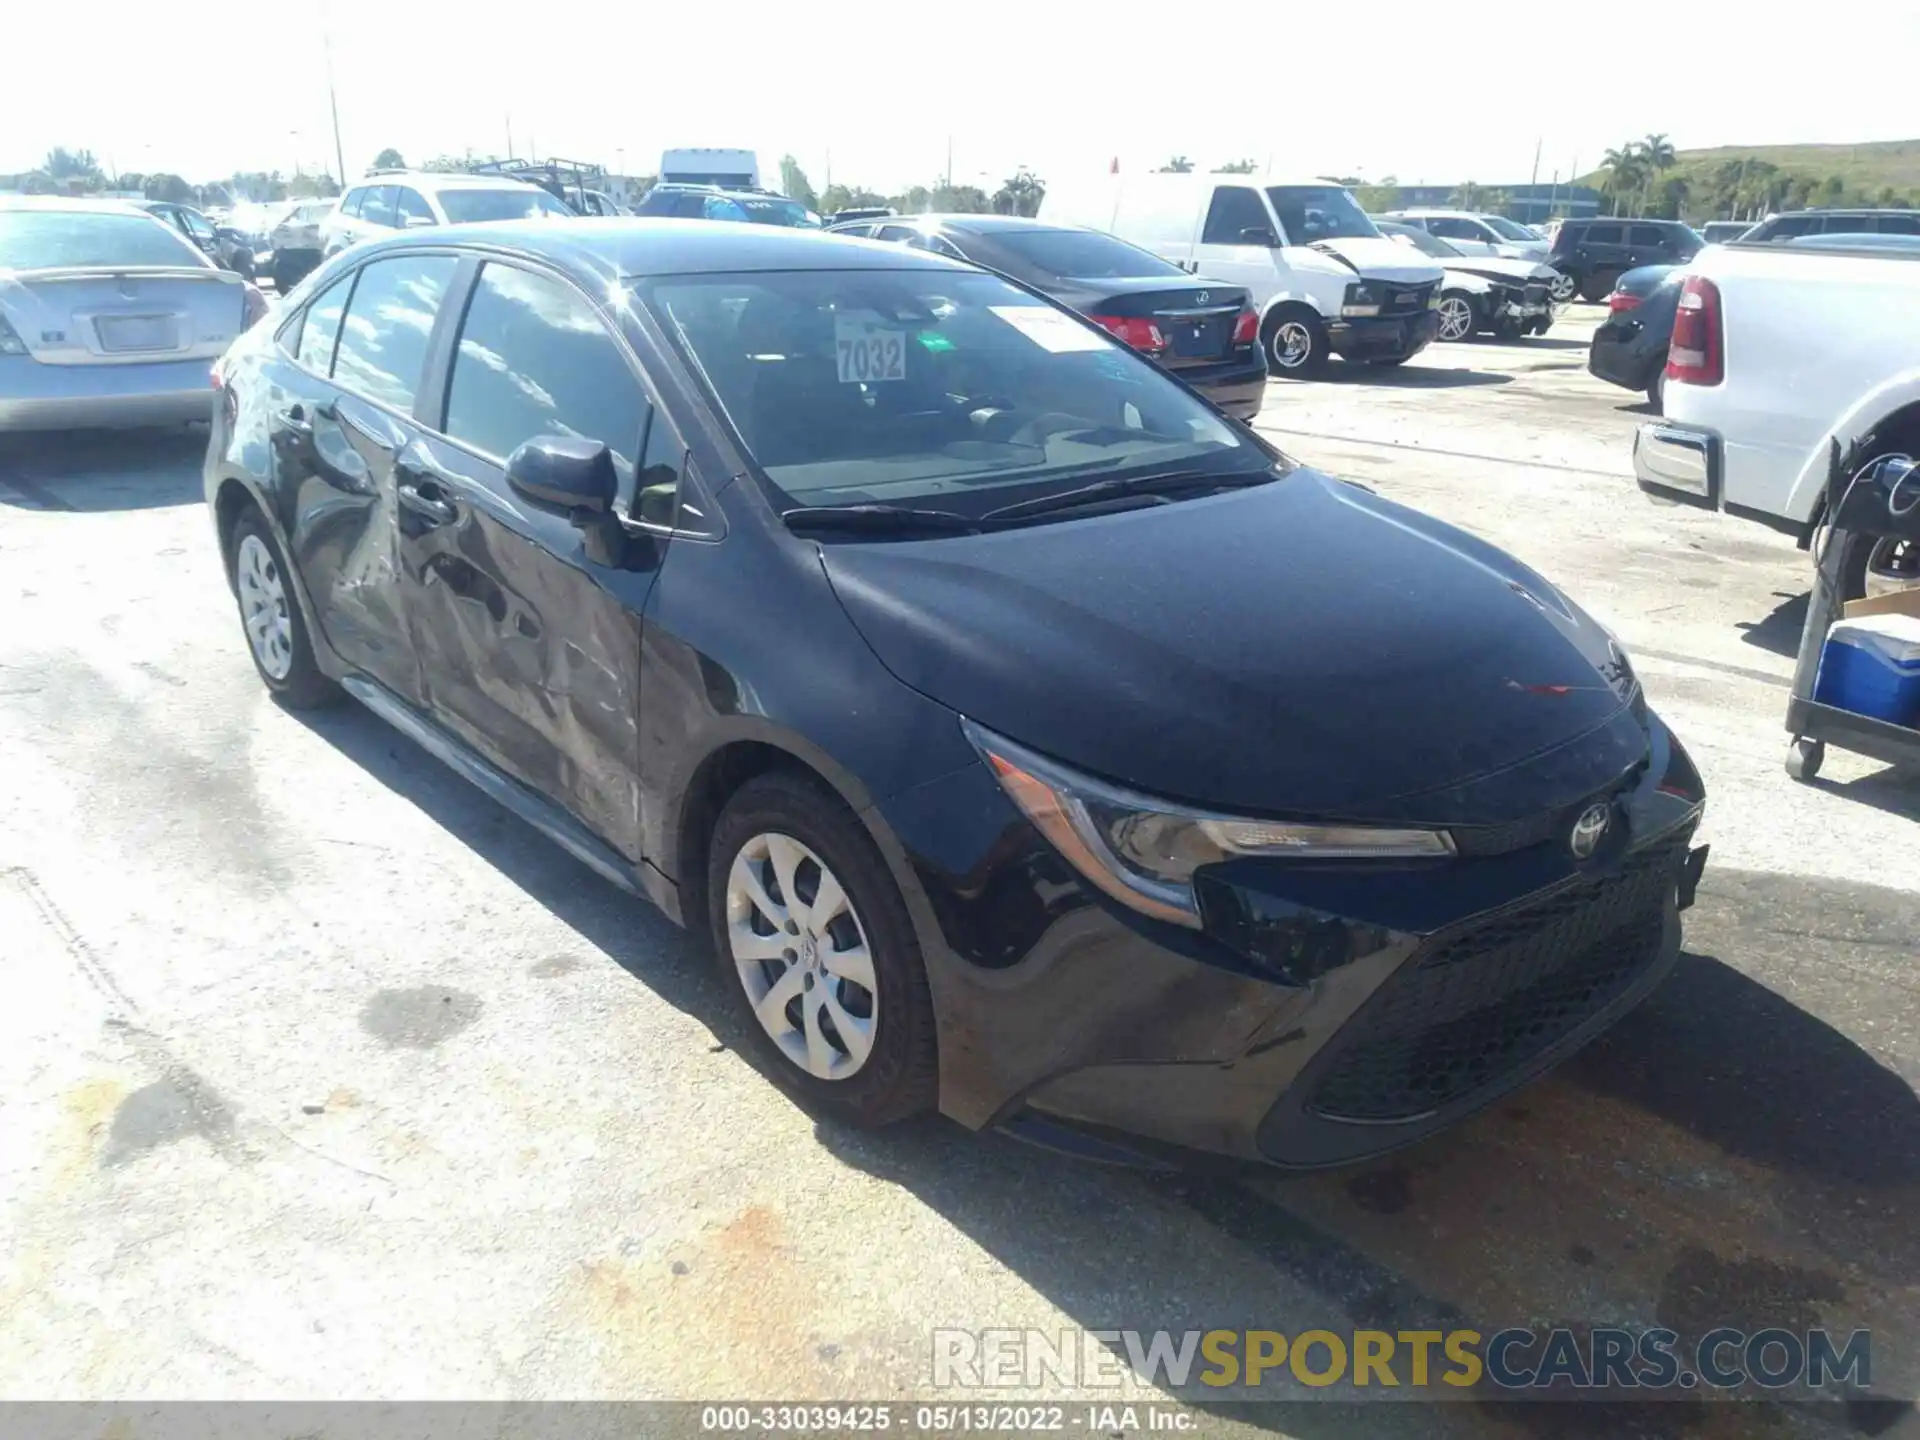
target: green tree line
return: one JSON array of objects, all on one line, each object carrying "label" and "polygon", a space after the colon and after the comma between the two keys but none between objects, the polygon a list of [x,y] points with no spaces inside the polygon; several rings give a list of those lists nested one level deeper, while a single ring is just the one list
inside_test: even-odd
[{"label": "green tree line", "polygon": [[1756,220],[1769,213],[1817,207],[1920,208],[1920,196],[1886,185],[1869,190],[1849,182],[1845,176],[1785,168],[1755,157],[1697,161],[1682,160],[1665,134],[1651,134],[1606,152],[1596,186],[1608,200],[1610,213],[1703,221],[1715,219]]}]

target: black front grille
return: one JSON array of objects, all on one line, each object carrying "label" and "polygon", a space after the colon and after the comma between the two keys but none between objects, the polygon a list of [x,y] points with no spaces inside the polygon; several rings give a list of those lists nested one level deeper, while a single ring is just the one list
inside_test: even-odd
[{"label": "black front grille", "polygon": [[1333,1062],[1314,1087],[1309,1107],[1328,1118],[1373,1121],[1405,1120],[1428,1113],[1516,1073],[1626,992],[1659,954],[1665,916],[1687,840],[1683,838],[1629,856],[1611,873],[1578,880],[1532,902],[1435,938],[1391,978],[1344,1030]]}]

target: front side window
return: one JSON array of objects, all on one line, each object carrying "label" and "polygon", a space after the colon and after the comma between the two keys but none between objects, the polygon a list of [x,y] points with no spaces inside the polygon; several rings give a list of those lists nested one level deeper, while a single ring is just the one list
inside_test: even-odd
[{"label": "front side window", "polygon": [[436,225],[437,220],[424,197],[411,187],[402,187],[398,190],[397,203],[397,214],[401,227],[424,227]]},{"label": "front side window", "polygon": [[1352,195],[1342,186],[1269,186],[1266,192],[1291,244],[1306,245],[1330,238],[1377,238],[1378,232]]},{"label": "front side window", "polygon": [[373,261],[361,267],[340,333],[331,375],[343,387],[402,412],[411,411],[420,382],[437,311],[459,261],[448,255],[408,255]]},{"label": "front side window", "polygon": [[1203,226],[1202,243],[1232,245],[1262,244],[1271,243],[1273,222],[1255,189],[1239,186],[1221,186],[1216,188]]},{"label": "front side window", "polygon": [[612,450],[624,493],[631,477],[649,404],[622,351],[598,312],[578,290],[556,278],[494,262],[482,268],[463,322],[450,377],[444,430],[449,436],[502,463],[524,442],[539,436],[567,436],[603,442]]},{"label": "front side window", "polygon": [[19,271],[65,267],[205,266],[205,259],[172,224],[151,214],[116,212],[104,209],[86,211],[0,210],[0,269]]},{"label": "front side window", "polygon": [[331,372],[336,341],[352,285],[352,276],[346,276],[332,284],[308,305],[298,331],[296,355],[301,364],[323,376]]},{"label": "front side window", "polygon": [[1436,259],[1459,258],[1463,253],[1446,241],[1425,231],[1410,226],[1402,227],[1397,226],[1387,232],[1391,238],[1410,246],[1422,254]]},{"label": "front side window", "polygon": [[1461,217],[1433,217],[1426,222],[1426,228],[1431,234],[1445,238],[1484,242],[1491,239],[1477,222]]},{"label": "front side window", "polygon": [[367,194],[366,188],[362,187],[349,191],[339,207],[341,214],[350,217],[359,217]]},{"label": "front side window", "polygon": [[534,218],[573,218],[573,212],[542,190],[532,187],[509,189],[446,189],[438,192],[438,201],[451,224],[495,222]]},{"label": "front side window", "polygon": [[1272,458],[1146,361],[1096,328],[990,274],[969,271],[851,270],[666,276],[638,283],[646,303],[694,363],[782,506],[925,502],[978,512],[1005,500],[1007,490],[1145,470],[1266,467]]},{"label": "front side window", "polygon": [[398,187],[388,185],[370,188],[363,202],[359,217],[368,222],[390,228],[397,224],[397,209]]},{"label": "front side window", "polygon": [[196,240],[211,240],[214,235],[213,227],[201,214],[190,210],[182,209],[176,212],[180,223],[190,236]]},{"label": "front side window", "polygon": [[1536,240],[1538,237],[1518,223],[1504,216],[1488,215],[1479,218],[1484,224],[1505,240],[1524,242]]}]

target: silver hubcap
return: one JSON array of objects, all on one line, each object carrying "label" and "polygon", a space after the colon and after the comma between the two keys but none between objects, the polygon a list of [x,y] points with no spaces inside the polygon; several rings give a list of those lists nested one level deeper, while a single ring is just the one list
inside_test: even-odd
[{"label": "silver hubcap", "polygon": [[236,576],[240,606],[250,645],[259,665],[273,680],[284,680],[291,671],[293,660],[292,628],[284,582],[271,553],[259,537],[250,533],[241,540],[236,559]]},{"label": "silver hubcap", "polygon": [[1448,341],[1460,340],[1470,333],[1472,325],[1472,310],[1468,301],[1458,296],[1443,297],[1439,310],[1439,338]]},{"label": "silver hubcap", "polygon": [[1271,351],[1275,364],[1286,369],[1300,368],[1312,354],[1313,340],[1311,330],[1304,322],[1297,320],[1285,320],[1276,327],[1271,345]]},{"label": "silver hubcap", "polygon": [[1571,277],[1561,274],[1557,274],[1551,283],[1550,292],[1551,299],[1558,302],[1564,302],[1571,299],[1575,291],[1575,284]]},{"label": "silver hubcap", "polygon": [[843,1080],[859,1072],[871,1054],[878,1016],[875,972],[863,926],[838,880],[811,849],[791,836],[762,832],[740,848],[729,871],[726,896],[727,940],[742,986],[760,1024],[792,1062],[819,1080]]}]

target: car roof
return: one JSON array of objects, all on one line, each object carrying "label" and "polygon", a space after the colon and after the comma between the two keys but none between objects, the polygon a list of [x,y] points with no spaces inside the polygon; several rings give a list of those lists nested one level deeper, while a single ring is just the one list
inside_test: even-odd
[{"label": "car roof", "polygon": [[19,196],[0,196],[0,210],[88,213],[98,212],[136,215],[151,218],[141,204],[115,199],[90,197],[17,195]]},{"label": "car roof", "polygon": [[861,262],[849,265],[850,238],[824,230],[757,225],[723,225],[695,219],[616,217],[581,223],[566,219],[463,224],[403,232],[354,248],[353,255],[393,254],[408,249],[433,249],[456,245],[525,255],[607,278],[763,271],[874,269],[969,269],[929,252],[898,245],[860,245]]},{"label": "car roof", "polygon": [[360,177],[347,188],[354,189],[386,185],[402,185],[422,189],[482,189],[486,190],[513,189],[542,190],[539,186],[507,176],[477,175],[458,172],[427,172],[395,171]]}]

